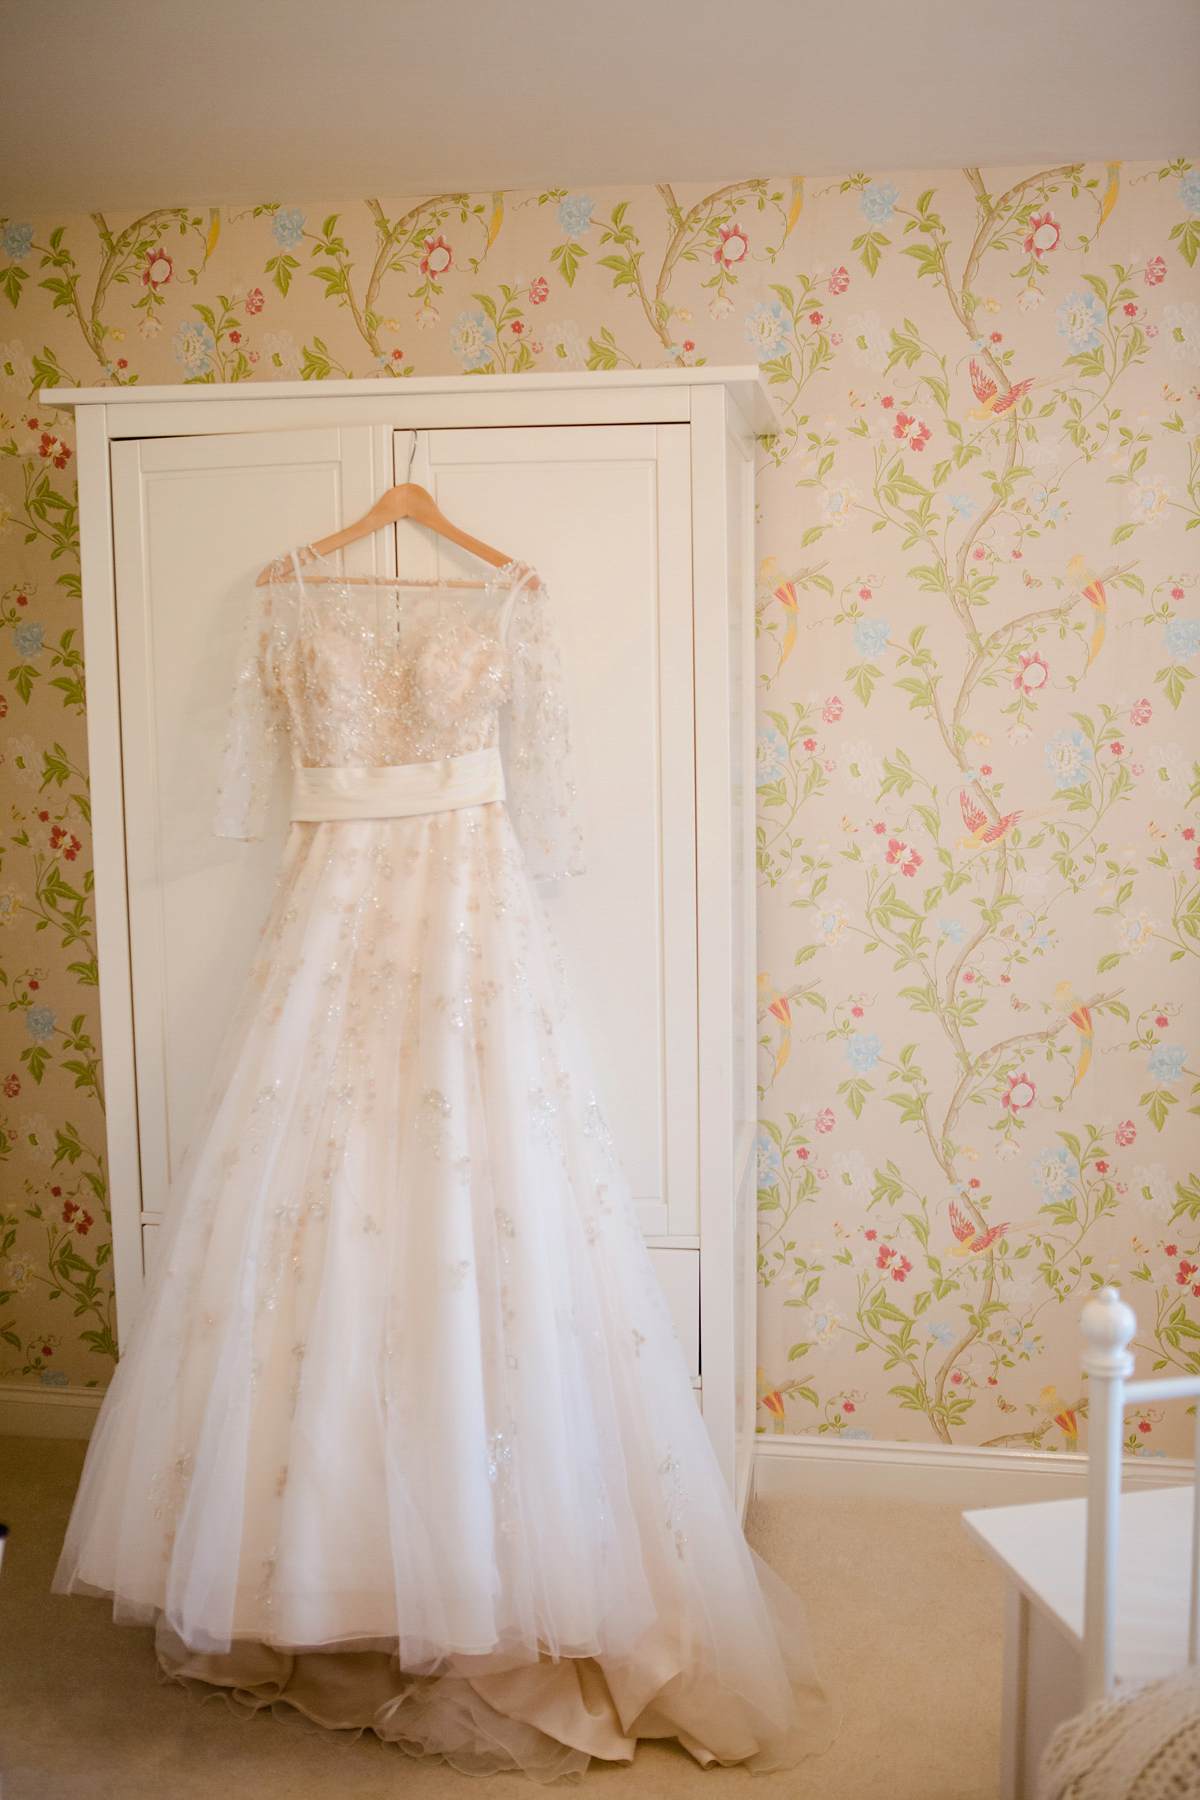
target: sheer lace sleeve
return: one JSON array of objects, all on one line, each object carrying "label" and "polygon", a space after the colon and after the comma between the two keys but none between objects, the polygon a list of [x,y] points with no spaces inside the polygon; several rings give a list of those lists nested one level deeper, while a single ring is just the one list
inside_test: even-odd
[{"label": "sheer lace sleeve", "polygon": [[286,719],[275,675],[278,628],[280,624],[280,583],[288,558],[272,566],[270,582],[254,589],[245,617],[239,649],[212,830],[215,835],[241,839],[261,839],[264,835],[268,803],[276,769],[279,744],[286,729]]},{"label": "sheer lace sleeve", "polygon": [[512,666],[512,694],[502,723],[501,748],[505,763],[509,809],[522,843],[532,875],[541,880],[583,873],[582,834],[576,810],[574,769],[558,646],[553,633],[547,594],[538,576],[531,570],[515,595],[504,632]]}]

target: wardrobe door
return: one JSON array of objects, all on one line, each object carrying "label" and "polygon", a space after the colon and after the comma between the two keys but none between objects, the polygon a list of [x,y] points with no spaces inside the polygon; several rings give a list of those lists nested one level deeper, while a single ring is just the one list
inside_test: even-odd
[{"label": "wardrobe door", "polygon": [[[122,752],[132,989],[132,1042],[137,1088],[140,1191],[113,1192],[114,1225],[140,1219],[144,1255],[152,1256],[157,1218],[202,1106],[219,1043],[250,963],[268,905],[286,820],[286,781],[281,777],[265,841],[248,843],[215,837],[211,825],[242,622],[258,569],[294,544],[315,539],[362,515],[391,480],[390,432],[365,427],[116,442],[111,450]],[[139,1302],[142,1270],[119,1260],[115,1270],[120,1331],[123,1339]],[[391,551],[383,534],[356,547],[355,565],[368,568]],[[105,1042],[105,1055],[129,1054],[129,1046]],[[114,1231],[127,1244],[136,1233]]]},{"label": "wardrobe door", "polygon": [[[444,512],[471,533],[536,566],[547,587],[563,659],[585,838],[585,872],[546,895],[553,930],[586,1028],[606,1112],[647,1236],[692,1238],[686,1269],[696,1281],[696,1024],[694,762],[689,432],[682,424],[438,431],[396,434],[397,480],[412,477],[431,488]],[[400,525],[397,564],[415,573],[463,573],[472,559],[414,526]]]}]

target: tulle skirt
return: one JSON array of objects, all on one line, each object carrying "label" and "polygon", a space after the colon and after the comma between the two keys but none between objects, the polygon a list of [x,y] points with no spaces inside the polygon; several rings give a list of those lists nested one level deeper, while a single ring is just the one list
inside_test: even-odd
[{"label": "tulle skirt", "polygon": [[203,1125],[171,1189],[161,1257],[96,1423],[53,1589],[113,1596],[116,1621],[154,1624],[163,1672],[241,1707],[290,1707],[329,1727],[374,1730],[414,1754],[441,1756],[466,1773],[517,1767],[543,1779],[632,1754],[638,1737],[675,1736],[698,1759],[776,1769],[826,1745],[833,1731],[798,1600],[749,1552],[715,1461],[602,1113],[547,928],[503,803],[402,819],[292,825],[252,980],[225,1043]]}]

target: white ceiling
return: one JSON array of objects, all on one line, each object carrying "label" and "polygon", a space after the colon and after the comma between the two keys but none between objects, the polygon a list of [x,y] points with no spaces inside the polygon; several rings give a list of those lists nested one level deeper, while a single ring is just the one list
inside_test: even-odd
[{"label": "white ceiling", "polygon": [[742,176],[1164,157],[1189,153],[1200,138],[1200,7],[1196,0],[652,0],[0,0],[0,213],[143,208],[159,204],[396,196],[451,190],[717,181]]}]

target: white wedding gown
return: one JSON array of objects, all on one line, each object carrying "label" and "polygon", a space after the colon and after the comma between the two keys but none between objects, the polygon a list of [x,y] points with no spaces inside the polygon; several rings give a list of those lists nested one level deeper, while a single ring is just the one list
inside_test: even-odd
[{"label": "white wedding gown", "polygon": [[309,548],[276,564],[247,624],[215,829],[231,837],[261,836],[277,746],[289,739],[298,797],[252,979],[225,1043],[203,1125],[170,1191],[160,1262],[97,1419],[53,1589],[113,1596],[116,1621],[154,1623],[160,1667],[199,1694],[223,1692],[238,1709],[295,1708],[323,1726],[365,1729],[469,1773],[518,1768],[543,1780],[587,1768],[590,1756],[627,1761],[641,1737],[675,1737],[699,1760],[777,1769],[827,1745],[833,1728],[797,1599],[747,1547],[713,1455],[603,1118],[533,879],[579,871],[566,718],[544,590],[532,570],[510,563],[481,591],[351,584]]}]

